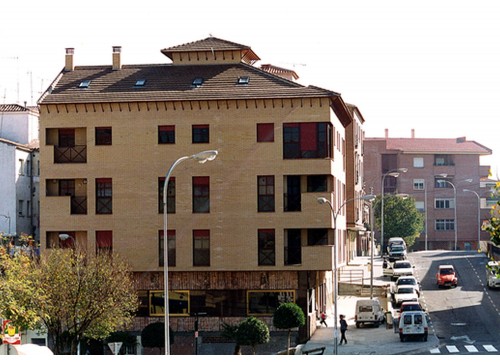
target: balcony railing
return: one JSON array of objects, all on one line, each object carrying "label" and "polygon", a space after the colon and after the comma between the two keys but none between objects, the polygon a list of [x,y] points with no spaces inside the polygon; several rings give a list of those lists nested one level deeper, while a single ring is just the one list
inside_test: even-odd
[{"label": "balcony railing", "polygon": [[77,145],[79,146],[67,147],[54,146],[54,163],[87,163],[87,154],[86,156],[87,146],[85,145]]},{"label": "balcony railing", "polygon": [[87,214],[87,197],[83,196],[73,196],[75,197],[71,197],[71,214],[83,215]]}]

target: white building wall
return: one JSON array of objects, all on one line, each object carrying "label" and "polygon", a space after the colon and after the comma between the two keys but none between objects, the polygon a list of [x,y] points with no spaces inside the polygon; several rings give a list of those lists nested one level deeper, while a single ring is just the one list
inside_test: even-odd
[{"label": "white building wall", "polygon": [[39,140],[39,128],[38,115],[28,110],[24,111],[10,112],[0,112],[0,138],[7,139],[22,144],[28,144],[35,140]]},{"label": "white building wall", "polygon": [[8,217],[10,217],[10,233],[16,233],[16,170],[15,165],[16,149],[15,145],[2,142],[0,142],[0,168],[3,172],[0,172],[0,216],[0,232],[9,233],[9,221]]}]

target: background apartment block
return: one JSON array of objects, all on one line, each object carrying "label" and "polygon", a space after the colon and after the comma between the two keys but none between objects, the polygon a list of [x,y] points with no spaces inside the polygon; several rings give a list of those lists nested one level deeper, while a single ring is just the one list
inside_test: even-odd
[{"label": "background apartment block", "polygon": [[[438,249],[455,250],[473,250],[479,248],[479,239],[489,240],[488,234],[480,230],[483,220],[489,218],[491,206],[487,201],[491,196],[490,188],[486,186],[489,173],[489,166],[480,165],[480,157],[491,154],[491,149],[465,138],[415,138],[413,130],[410,138],[390,138],[386,129],[386,138],[365,138],[365,177],[367,190],[372,187],[382,194],[382,179],[384,178],[384,194],[405,194],[415,199],[416,206],[424,215],[426,225],[412,250]],[[387,174],[401,168],[406,168],[408,172],[401,172],[398,178]]]},{"label": "background apartment block", "polygon": [[0,176],[0,233],[15,236],[24,233],[31,235],[38,241],[38,230],[39,220],[38,213],[39,169],[38,134],[38,111],[36,107],[25,107],[15,104],[0,104],[0,167],[1,171]]},{"label": "background apartment block", "polygon": [[[230,323],[253,314],[271,323],[272,313],[280,302],[293,301],[301,305],[309,320],[301,335],[307,338],[316,327],[316,316],[320,309],[332,307],[333,232],[337,233],[340,266],[348,262],[350,256],[360,253],[356,248],[363,245],[366,207],[358,198],[363,192],[361,143],[363,135],[359,110],[347,106],[338,93],[311,86],[306,87],[292,81],[296,74],[268,65],[261,69],[253,65],[260,60],[250,47],[215,38],[207,39],[161,50],[173,62],[159,65],[121,65],[121,47],[113,47],[111,66],[74,66],[74,48],[67,49],[65,67],[40,101],[42,188],[41,249],[70,245],[58,236],[66,233],[90,252],[111,252],[126,258],[134,271],[142,305],[133,330],[140,331],[148,324],[164,318],[163,297],[163,185],[167,170],[177,159],[206,150],[218,150],[215,161],[199,164],[193,161],[182,163],[173,172],[168,189],[168,255],[171,325],[175,332],[192,331],[196,314],[207,313],[199,322],[201,330],[220,330],[221,320]],[[325,197],[340,210],[335,231],[330,209],[317,203],[317,197]],[[347,210],[340,205],[349,198],[352,221],[347,219]],[[351,159],[357,159],[357,169],[351,168]],[[358,146],[356,155],[349,147]]]}]

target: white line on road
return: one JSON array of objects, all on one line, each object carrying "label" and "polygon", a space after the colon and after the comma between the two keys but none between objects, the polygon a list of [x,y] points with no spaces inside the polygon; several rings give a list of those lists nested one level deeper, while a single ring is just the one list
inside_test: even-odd
[{"label": "white line on road", "polygon": [[497,349],[492,345],[483,345],[483,346],[487,352],[497,352]]},{"label": "white line on road", "polygon": [[448,351],[448,352],[453,353],[458,353],[459,351],[457,347],[456,346],[448,345],[446,347]]},{"label": "white line on road", "polygon": [[471,345],[465,345],[465,347],[469,353],[470,352],[474,353],[478,352],[478,350],[475,346]]}]

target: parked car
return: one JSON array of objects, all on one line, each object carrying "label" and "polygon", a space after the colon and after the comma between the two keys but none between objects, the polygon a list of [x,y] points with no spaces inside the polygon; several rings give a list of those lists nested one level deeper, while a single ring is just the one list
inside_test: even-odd
[{"label": "parked car", "polygon": [[[399,277],[404,276],[412,276],[414,267],[408,260],[398,260],[393,263],[391,267],[392,271],[392,272],[387,271],[387,273],[391,278],[393,280],[397,280]],[[383,275],[386,275],[385,271]]]},{"label": "parked car", "polygon": [[407,255],[406,248],[402,245],[397,244],[393,244],[389,249],[388,258],[390,262],[392,262],[398,260],[402,260],[406,259]]},{"label": "parked car", "polygon": [[358,328],[362,325],[366,324],[370,324],[378,328],[384,321],[385,316],[384,311],[378,299],[361,299],[356,301],[355,319],[356,327]]},{"label": "parked car", "polygon": [[424,307],[423,309],[419,301],[408,301],[406,302],[402,302],[400,306],[399,313],[402,314],[403,312],[410,311],[421,311],[425,312]]},{"label": "parked car", "polygon": [[416,288],[410,285],[401,285],[396,288],[394,295],[394,300],[396,307],[400,306],[403,302],[412,301],[418,301],[419,297],[418,292],[417,294]]},{"label": "parked car", "polygon": [[500,288],[500,265],[498,261],[489,261],[486,265],[486,274],[487,284],[488,288]]},{"label": "parked car", "polygon": [[399,319],[399,334],[401,342],[403,342],[410,338],[419,338],[423,341],[427,341],[428,333],[428,322],[425,313],[421,311],[407,311],[402,313]]},{"label": "parked car", "polygon": [[458,283],[458,278],[457,278],[455,269],[454,269],[453,265],[439,265],[438,270],[436,274],[436,280],[438,287],[456,287]]},{"label": "parked car", "polygon": [[406,250],[406,243],[402,237],[392,237],[390,238],[389,238],[387,246],[387,252],[389,252],[392,246],[395,245],[402,245]]},{"label": "parked car", "polygon": [[391,285],[391,293],[394,293],[397,286],[404,285],[410,285],[415,287],[420,297],[420,294],[421,288],[420,284],[415,276],[401,276],[396,280],[394,284]]}]

